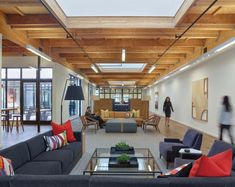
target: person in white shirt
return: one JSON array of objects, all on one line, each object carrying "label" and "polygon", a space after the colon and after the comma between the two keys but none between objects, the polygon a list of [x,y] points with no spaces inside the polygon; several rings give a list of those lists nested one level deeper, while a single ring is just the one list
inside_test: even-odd
[{"label": "person in white shirt", "polygon": [[222,107],[221,108],[219,120],[220,128],[220,140],[224,139],[223,138],[223,133],[224,129],[227,130],[231,141],[231,144],[234,144],[233,139],[233,137],[231,131],[232,115],[232,107],[230,103],[229,98],[228,96],[224,96],[223,99]]}]

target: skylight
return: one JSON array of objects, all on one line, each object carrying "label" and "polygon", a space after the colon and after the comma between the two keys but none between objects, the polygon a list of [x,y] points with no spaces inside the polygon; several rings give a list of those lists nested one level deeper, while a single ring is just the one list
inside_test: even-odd
[{"label": "skylight", "polygon": [[101,72],[142,72],[146,65],[147,64],[141,63],[121,63],[123,64],[119,63],[99,63],[101,64],[97,64],[97,65],[99,68]]},{"label": "skylight", "polygon": [[185,0],[128,0],[56,0],[59,5],[68,17],[75,16],[161,16],[174,17],[180,8],[184,1]]}]

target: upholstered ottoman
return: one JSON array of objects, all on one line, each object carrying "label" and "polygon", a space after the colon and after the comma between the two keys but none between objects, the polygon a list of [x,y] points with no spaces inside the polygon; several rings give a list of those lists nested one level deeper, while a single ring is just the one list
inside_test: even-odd
[{"label": "upholstered ottoman", "polygon": [[131,118],[124,118],[122,119],[113,119],[107,120],[107,122],[105,124],[105,129],[107,133],[112,132],[117,132],[132,133],[136,133],[137,129],[137,125],[135,120]]}]

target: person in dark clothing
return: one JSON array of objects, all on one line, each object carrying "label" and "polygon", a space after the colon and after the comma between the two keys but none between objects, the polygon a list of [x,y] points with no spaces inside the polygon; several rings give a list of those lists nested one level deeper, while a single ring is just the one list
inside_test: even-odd
[{"label": "person in dark clothing", "polygon": [[233,137],[231,131],[232,115],[232,108],[230,104],[229,98],[228,96],[224,96],[223,99],[222,107],[221,107],[219,120],[220,128],[220,138],[218,139],[222,140],[223,138],[223,133],[224,129],[227,130],[230,138],[231,144],[234,144]]},{"label": "person in dark clothing", "polygon": [[168,126],[169,128],[169,124],[171,115],[171,111],[174,112],[171,101],[170,102],[170,97],[166,97],[163,107],[163,111],[165,112],[165,126]]},{"label": "person in dark clothing", "polygon": [[91,107],[89,106],[88,106],[86,111],[85,114],[86,118],[87,116],[88,121],[89,119],[98,121],[99,123],[100,128],[103,128],[104,121],[103,120],[99,115],[95,114],[94,115],[91,111]]}]

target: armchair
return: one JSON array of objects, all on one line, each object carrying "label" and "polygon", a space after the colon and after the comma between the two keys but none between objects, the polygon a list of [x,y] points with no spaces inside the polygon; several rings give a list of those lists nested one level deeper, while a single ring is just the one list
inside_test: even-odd
[{"label": "armchair", "polygon": [[93,119],[86,116],[80,116],[80,117],[83,127],[82,127],[84,131],[88,126],[95,126],[95,134],[98,128],[99,122],[98,121]]},{"label": "armchair", "polygon": [[160,142],[159,146],[160,158],[162,157],[166,160],[167,164],[167,169],[168,167],[170,162],[174,162],[175,158],[178,157],[179,157],[179,150],[182,148],[192,148],[200,150],[201,145],[202,141],[202,134],[196,130],[190,129],[185,133],[183,140],[166,138],[165,137],[164,142]]},{"label": "armchair", "polygon": [[146,127],[149,126],[151,126],[155,128],[157,132],[158,130],[160,133],[159,127],[158,127],[161,117],[156,115],[152,115],[154,116],[150,116],[148,120],[147,118],[147,120],[143,122],[143,127],[144,133],[146,131]]}]

